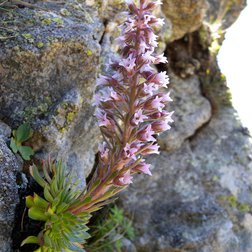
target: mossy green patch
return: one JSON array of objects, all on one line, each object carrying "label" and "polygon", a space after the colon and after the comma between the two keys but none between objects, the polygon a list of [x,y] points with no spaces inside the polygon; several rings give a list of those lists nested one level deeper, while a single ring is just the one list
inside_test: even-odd
[{"label": "mossy green patch", "polygon": [[52,20],[50,19],[43,19],[41,23],[43,24],[41,25],[49,26],[52,22]]},{"label": "mossy green patch", "polygon": [[92,50],[88,49],[86,52],[87,56],[90,57],[94,54],[93,53]]},{"label": "mossy green patch", "polygon": [[75,112],[69,112],[67,115],[67,122],[68,124],[72,122],[76,114]]},{"label": "mossy green patch", "polygon": [[52,19],[56,24],[58,26],[60,26],[64,24],[64,20],[62,18],[56,17]]},{"label": "mossy green patch", "polygon": [[43,47],[44,47],[44,43],[43,42],[38,42],[36,45],[38,49],[39,47],[39,49]]},{"label": "mossy green patch", "polygon": [[245,203],[240,203],[238,199],[233,195],[228,195],[230,196],[221,196],[217,199],[221,202],[224,203],[226,203],[231,207],[239,211],[240,212],[246,213],[251,211],[251,206],[249,204]]}]

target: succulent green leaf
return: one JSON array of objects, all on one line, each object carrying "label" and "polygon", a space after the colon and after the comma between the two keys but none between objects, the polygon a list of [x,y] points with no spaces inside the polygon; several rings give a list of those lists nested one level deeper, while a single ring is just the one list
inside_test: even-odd
[{"label": "succulent green leaf", "polygon": [[20,145],[19,147],[18,145],[18,150],[24,160],[30,160],[30,156],[34,155],[34,151],[33,150],[30,146],[24,146]]},{"label": "succulent green leaf", "polygon": [[30,236],[28,237],[24,240],[22,241],[21,246],[25,245],[26,244],[38,244],[38,237],[34,236]]},{"label": "succulent green leaf", "polygon": [[25,124],[20,125],[16,131],[16,138],[17,142],[20,142],[21,143],[27,140],[32,136],[33,132],[29,124],[27,123],[23,123]]},{"label": "succulent green leaf", "polygon": [[44,211],[48,208],[49,204],[48,202],[36,194],[34,192],[34,199],[33,197],[34,204],[35,206],[44,210]]},{"label": "succulent green leaf", "polygon": [[28,211],[28,214],[29,218],[33,219],[34,220],[42,221],[46,221],[48,220],[48,216],[46,216],[45,212],[39,208],[35,207],[31,207]]},{"label": "succulent green leaf", "polygon": [[47,183],[46,182],[42,177],[39,172],[37,167],[35,166],[37,165],[32,165],[34,166],[30,166],[30,173],[31,175],[34,179],[40,186],[44,188],[45,187]]},{"label": "succulent green leaf", "polygon": [[17,153],[18,149],[15,141],[13,137],[11,139],[10,146],[13,152],[16,153]]},{"label": "succulent green leaf", "polygon": [[49,186],[47,185],[45,185],[44,190],[44,195],[45,199],[51,203],[52,203],[54,199],[49,190]]},{"label": "succulent green leaf", "polygon": [[31,196],[27,196],[26,199],[26,207],[28,208],[32,208],[30,207],[34,206],[34,198]]}]

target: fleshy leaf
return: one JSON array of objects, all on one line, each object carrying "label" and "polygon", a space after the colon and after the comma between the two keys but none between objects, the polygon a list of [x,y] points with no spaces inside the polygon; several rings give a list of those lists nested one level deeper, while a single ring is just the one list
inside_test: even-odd
[{"label": "fleshy leaf", "polygon": [[40,209],[35,207],[31,207],[28,212],[28,215],[31,219],[41,221],[47,221],[48,219],[48,218],[45,214],[43,210]]},{"label": "fleshy leaf", "polygon": [[24,160],[30,160],[30,156],[34,155],[34,153],[33,149],[29,146],[18,146],[18,151],[19,151],[21,155]]},{"label": "fleshy leaf", "polygon": [[24,240],[22,241],[21,246],[25,245],[26,244],[38,244],[38,237],[34,236],[30,236],[28,237]]},{"label": "fleshy leaf", "polygon": [[17,142],[20,142],[21,143],[27,140],[31,137],[33,133],[31,128],[29,124],[27,123],[23,123],[25,124],[20,125],[16,131],[16,136]]},{"label": "fleshy leaf", "polygon": [[33,205],[34,207],[34,198],[31,196],[27,196],[26,199],[26,207],[31,208]]},{"label": "fleshy leaf", "polygon": [[30,173],[31,175],[34,179],[40,186],[44,188],[46,185],[47,184],[40,174],[37,167],[34,165],[32,166],[30,166]]},{"label": "fleshy leaf", "polygon": [[14,138],[11,138],[10,146],[13,152],[16,153],[17,153],[18,149],[15,141]]}]

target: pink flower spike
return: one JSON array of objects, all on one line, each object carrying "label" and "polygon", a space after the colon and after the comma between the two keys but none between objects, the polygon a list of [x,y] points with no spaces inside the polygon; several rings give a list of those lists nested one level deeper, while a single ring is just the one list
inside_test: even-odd
[{"label": "pink flower spike", "polygon": [[143,162],[140,163],[140,164],[133,168],[135,169],[132,170],[139,171],[150,176],[152,176],[152,174],[150,170],[151,165],[149,164],[147,164]]},{"label": "pink flower spike", "polygon": [[153,135],[156,133],[152,130],[151,125],[149,125],[146,127],[138,133],[138,139],[142,141],[153,141],[153,142],[157,140],[151,135]]},{"label": "pink flower spike", "polygon": [[144,110],[140,109],[134,114],[133,120],[132,118],[132,122],[134,125],[138,125],[140,123],[144,122],[145,119],[147,119],[149,118],[145,115],[143,115],[143,111]]}]

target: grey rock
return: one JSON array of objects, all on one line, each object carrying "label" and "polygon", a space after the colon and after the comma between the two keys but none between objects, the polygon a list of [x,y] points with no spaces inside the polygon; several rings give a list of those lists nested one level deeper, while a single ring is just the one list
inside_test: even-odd
[{"label": "grey rock", "polygon": [[164,13],[171,22],[172,24],[172,35],[170,41],[176,40],[183,37],[185,34],[190,33],[198,29],[201,25],[204,19],[204,16],[207,10],[206,0],[190,0],[192,1],[184,0],[177,1],[175,0],[164,0],[163,3],[162,9]]},{"label": "grey rock", "polygon": [[[122,195],[122,203],[125,209],[134,216],[134,224],[139,234],[135,241],[138,251],[192,251],[199,252],[208,251],[217,252],[221,251],[230,252],[248,252],[252,250],[251,235],[251,217],[250,213],[251,205],[251,178],[252,170],[248,168],[244,162],[251,152],[251,147],[243,134],[234,127],[229,136],[216,136],[219,128],[212,129],[211,125],[205,128],[205,132],[201,132],[193,141],[184,143],[183,147],[171,154],[162,152],[161,156],[150,159],[154,167],[152,178],[138,177],[132,187]],[[242,147],[247,149],[240,161],[235,158],[237,149]],[[239,227],[242,221],[243,226]],[[228,117],[228,122],[232,121]],[[219,145],[216,141],[220,141]]]},{"label": "grey rock", "polygon": [[[29,143],[37,153],[37,158],[46,158],[48,154],[54,157],[64,158],[70,167],[74,167],[79,174],[87,176],[92,168],[94,161],[99,136],[93,115],[92,98],[95,86],[95,79],[99,70],[100,48],[99,42],[104,29],[102,21],[98,16],[89,14],[89,7],[75,2],[68,2],[64,6],[51,3],[40,3],[41,7],[46,8],[51,11],[44,10],[39,12],[35,9],[17,9],[19,34],[14,38],[1,43],[0,50],[0,115],[11,128],[16,128],[25,121],[29,122],[34,130],[34,136]],[[3,15],[2,22],[10,21],[10,29],[14,29],[8,15]],[[30,25],[31,20],[33,20],[33,25]]]},{"label": "grey rock", "polygon": [[169,104],[168,111],[175,111],[173,118],[174,122],[171,130],[164,133],[159,137],[159,141],[161,148],[168,151],[172,151],[180,148],[184,141],[191,136],[211,118],[211,106],[209,102],[206,98],[202,96],[200,88],[200,82],[198,76],[193,76],[188,79],[184,80],[171,73],[170,72],[171,86],[171,96],[174,101]]},{"label": "grey rock", "polygon": [[10,150],[2,139],[0,137],[0,198],[0,251],[8,252],[12,251],[11,248],[11,235],[14,224],[15,216],[15,209],[18,203],[19,203],[18,186],[16,182],[17,178],[17,173],[21,171],[21,167],[14,154]]},{"label": "grey rock", "polygon": [[11,128],[6,124],[0,120],[0,138],[4,139],[6,142],[8,139],[11,135]]},{"label": "grey rock", "polygon": [[126,211],[134,217],[134,224],[138,234],[135,243],[138,251],[201,252],[248,252],[252,251],[251,226],[251,213],[252,201],[251,197],[252,167],[251,140],[239,121],[235,111],[231,106],[227,106],[224,98],[208,123],[182,144],[180,148],[172,152],[161,152],[161,155],[149,159],[153,166],[153,176],[149,178],[139,175],[135,180],[133,185],[129,187],[128,191],[122,194],[121,203]]}]

